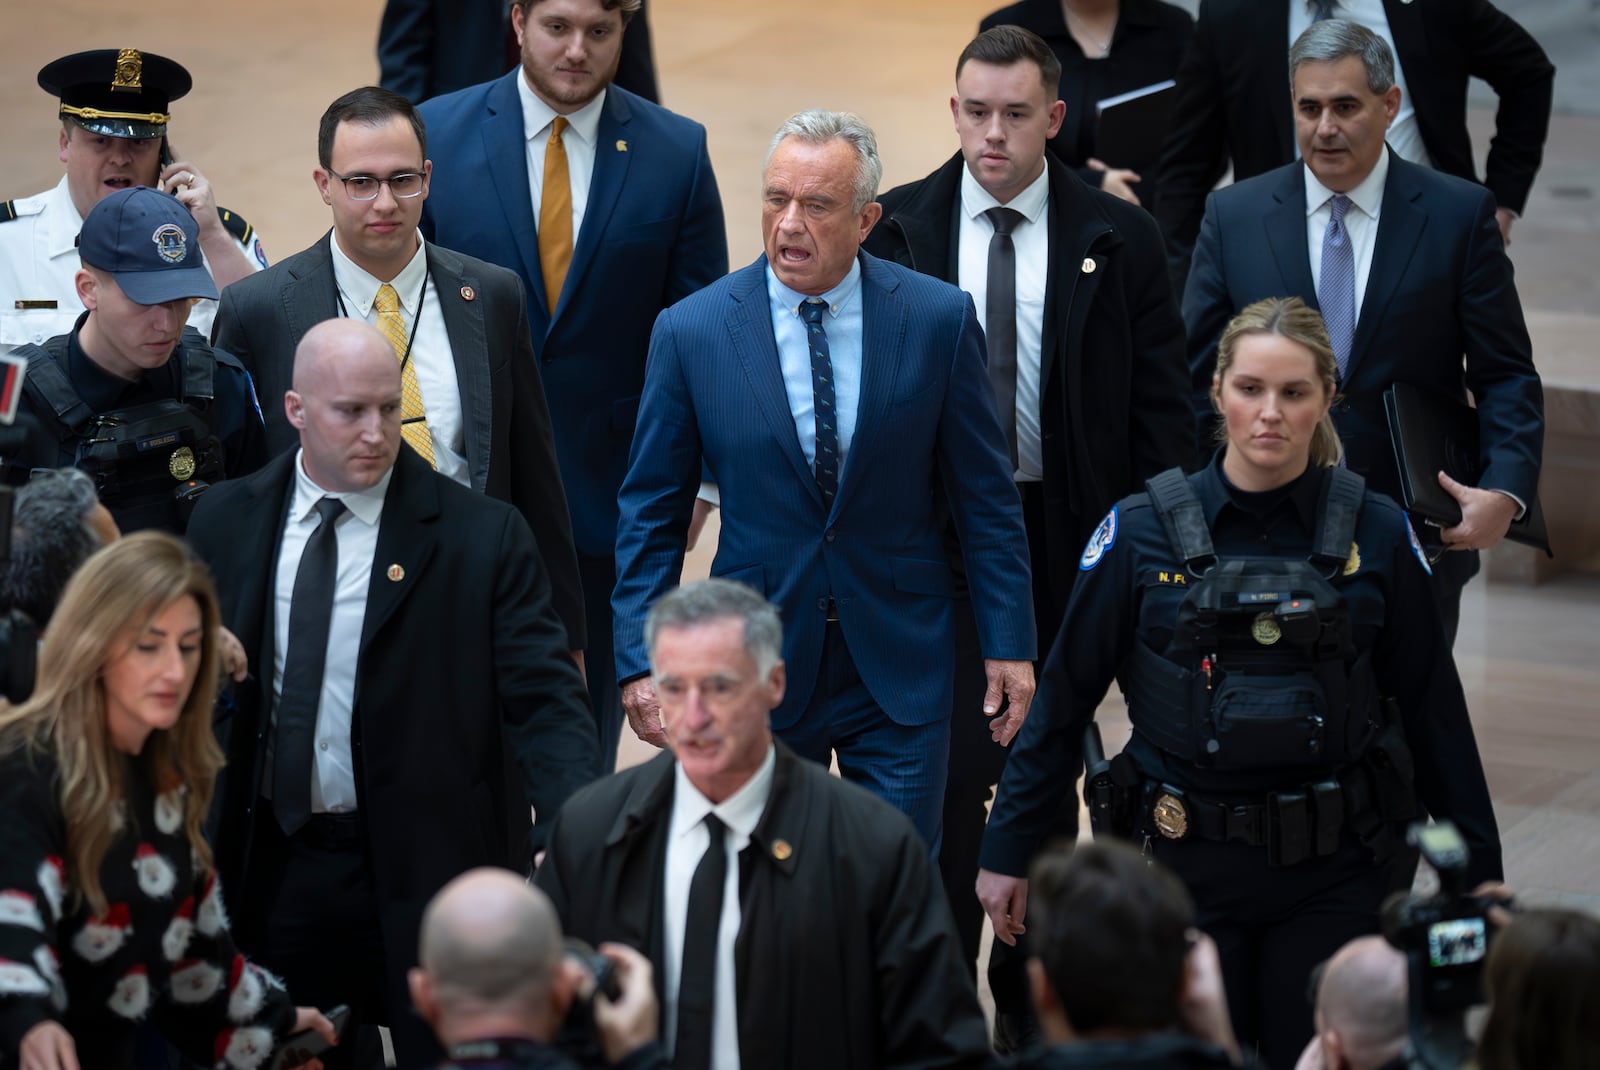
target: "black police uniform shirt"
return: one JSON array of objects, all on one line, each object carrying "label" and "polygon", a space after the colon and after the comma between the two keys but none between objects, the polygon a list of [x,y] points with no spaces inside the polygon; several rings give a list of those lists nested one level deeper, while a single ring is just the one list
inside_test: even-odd
[{"label": "black police uniform shirt", "polygon": [[[80,316],[68,338],[64,369],[75,393],[95,414],[103,414],[163,400],[180,398],[182,391],[182,357],[188,337],[181,341],[166,365],[147,371],[133,382],[111,374],[94,362],[82,348],[79,337],[88,312]],[[217,435],[224,447],[224,471],[228,477],[239,477],[260,468],[268,458],[262,415],[250,375],[239,361],[223,351],[213,349],[215,360],[213,413]],[[19,403],[19,414],[35,414],[46,430],[16,456],[6,458],[6,483],[19,484],[27,481],[33,468],[72,466],[79,441],[69,438],[63,441],[54,432],[57,427],[53,412],[37,412],[35,401],[25,389]]]},{"label": "black police uniform shirt", "polygon": [[[986,833],[982,863],[988,870],[1021,876],[1045,833],[1050,801],[1073,788],[1062,770],[1080,771],[1083,732],[1136,641],[1165,652],[1193,576],[1189,576],[1146,493],[1121,500],[1092,535],[1084,554],[1063,628],[1046,663],[1032,711],[1015,743]],[[1397,699],[1416,768],[1416,794],[1434,817],[1454,819],[1471,848],[1474,872],[1499,873],[1499,837],[1458,674],[1440,623],[1428,580],[1430,567],[1405,515],[1389,497],[1367,490],[1347,563],[1334,581],[1350,613],[1354,649],[1371,651],[1380,694]],[[1219,452],[1210,465],[1187,478],[1202,506],[1218,557],[1306,558],[1311,548],[1325,469],[1314,466],[1285,487],[1261,493],[1243,492],[1226,482]],[[1198,768],[1158,749],[1135,730],[1126,749],[1145,777],[1204,794],[1240,796],[1293,788],[1327,774],[1315,766],[1224,773]]]}]

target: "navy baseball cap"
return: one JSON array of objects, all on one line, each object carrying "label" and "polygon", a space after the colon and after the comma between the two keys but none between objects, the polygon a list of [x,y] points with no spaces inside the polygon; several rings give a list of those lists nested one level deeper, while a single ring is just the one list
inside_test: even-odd
[{"label": "navy baseball cap", "polygon": [[197,225],[187,208],[170,194],[148,187],[134,187],[114,192],[100,200],[85,219],[77,241],[82,263],[110,274],[126,295],[137,304],[153,305],[186,298],[219,298],[219,293],[201,255]]}]

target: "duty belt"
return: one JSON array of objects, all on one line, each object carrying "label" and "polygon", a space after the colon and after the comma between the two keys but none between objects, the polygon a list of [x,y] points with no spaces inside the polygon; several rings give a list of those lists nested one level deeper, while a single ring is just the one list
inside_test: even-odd
[{"label": "duty belt", "polygon": [[1373,799],[1360,775],[1352,775],[1343,780],[1325,779],[1293,790],[1269,793],[1263,801],[1242,802],[1207,799],[1164,783],[1149,781],[1144,786],[1146,833],[1172,840],[1198,839],[1215,842],[1235,842],[1267,848],[1269,866],[1291,866],[1311,857],[1324,857],[1337,852],[1349,817],[1353,826],[1365,824],[1357,819],[1374,813]]}]

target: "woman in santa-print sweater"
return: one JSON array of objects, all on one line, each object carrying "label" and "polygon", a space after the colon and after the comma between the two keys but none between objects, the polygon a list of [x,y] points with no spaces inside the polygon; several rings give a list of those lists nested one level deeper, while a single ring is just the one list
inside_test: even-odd
[{"label": "woman in santa-print sweater", "polygon": [[313,1009],[295,1008],[277,980],[236,953],[202,827],[223,758],[210,728],[218,673],[218,606],[209,576],[180,541],[160,533],[139,533],[113,543],[86,562],[64,592],[39,652],[38,687],[29,702],[0,710],[0,1065],[27,1070],[124,1070],[132,1065],[136,1028],[147,1015],[182,1052],[202,1064],[244,1070],[266,1066],[278,1040],[304,1027],[333,1035],[326,1019]]}]

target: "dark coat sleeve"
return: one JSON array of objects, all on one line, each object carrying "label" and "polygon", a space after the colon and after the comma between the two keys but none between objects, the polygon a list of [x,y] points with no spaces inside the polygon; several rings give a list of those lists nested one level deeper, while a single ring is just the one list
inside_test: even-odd
[{"label": "dark coat sleeve", "polygon": [[435,3],[431,0],[388,0],[381,17],[377,46],[381,86],[417,104],[428,97],[436,60],[435,55],[438,45],[434,21]]},{"label": "dark coat sleeve", "polygon": [[1197,464],[1210,456],[1216,418],[1210,399],[1210,387],[1216,363],[1216,345],[1223,329],[1236,310],[1224,273],[1223,227],[1220,221],[1216,197],[1208,199],[1182,300],[1182,316],[1187,335],[1190,403],[1199,450]]},{"label": "dark coat sleeve", "polygon": [[1207,195],[1221,178],[1228,164],[1227,118],[1223,105],[1226,89],[1208,18],[1203,6],[1194,33],[1186,49],[1176,77],[1176,99],[1160,162],[1161,188],[1152,210],[1165,239],[1173,290],[1182,294]]},{"label": "dark coat sleeve", "polygon": [[598,747],[583,680],[566,652],[566,633],[551,605],[549,582],[526,522],[513,511],[507,511],[496,538],[493,601],[493,669],[507,737],[523,772],[526,795],[537,813],[531,842],[535,851],[541,848],[549,824],[571,793],[598,776]]},{"label": "dark coat sleeve", "polygon": [[[1118,224],[1125,229],[1126,275],[1132,334],[1131,419],[1132,475],[1137,484],[1171,467],[1193,468],[1196,451],[1194,427],[1185,398],[1188,391],[1185,326],[1161,255],[1162,245],[1158,230],[1146,212],[1124,213],[1130,218]],[[1135,488],[1113,488],[1115,493],[1130,492]]]},{"label": "dark coat sleeve", "polygon": [[1541,160],[1552,108],[1555,70],[1543,49],[1525,29],[1486,0],[1475,0],[1465,15],[1454,14],[1467,33],[1468,73],[1488,83],[1497,95],[1496,130],[1488,152],[1484,181],[1500,206],[1522,213]]}]

